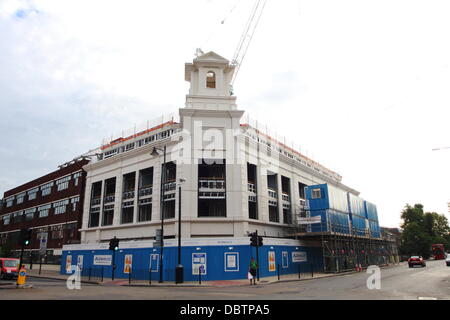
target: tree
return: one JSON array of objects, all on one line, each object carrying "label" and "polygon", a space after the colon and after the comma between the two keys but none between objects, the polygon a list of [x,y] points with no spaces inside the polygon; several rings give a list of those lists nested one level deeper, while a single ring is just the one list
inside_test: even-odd
[{"label": "tree", "polygon": [[402,228],[403,230],[400,249],[400,253],[406,255],[420,255],[427,259],[430,255],[431,251],[431,244],[436,243],[443,243],[446,248],[450,249],[450,227],[447,218],[443,215],[433,212],[424,213],[422,204],[415,204],[413,207],[407,204],[402,212],[401,217],[403,220]]},{"label": "tree", "polygon": [[408,255],[419,255],[428,258],[430,254],[431,239],[425,227],[425,216],[423,210],[423,205],[419,204],[415,204],[412,208],[408,203],[402,213],[401,217],[404,221],[401,227],[403,230],[400,249],[401,254]]}]

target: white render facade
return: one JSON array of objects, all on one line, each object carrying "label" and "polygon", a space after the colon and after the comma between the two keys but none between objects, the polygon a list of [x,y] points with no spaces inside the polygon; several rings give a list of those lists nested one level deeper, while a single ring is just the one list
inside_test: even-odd
[{"label": "white render facade", "polygon": [[[178,238],[179,208],[179,188],[181,188],[181,238],[241,238],[257,230],[259,235],[274,238],[291,237],[296,217],[304,213],[303,207],[305,203],[303,188],[308,185],[328,183],[358,196],[358,192],[342,184],[340,176],[263,133],[243,118],[244,111],[238,109],[235,96],[230,93],[230,83],[235,68],[227,60],[213,52],[200,55],[185,67],[185,80],[191,83],[185,106],[179,110],[180,122],[168,121],[130,137],[125,137],[102,147],[98,159],[92,161],[84,167],[87,173],[83,221],[81,232],[81,242],[85,244],[104,242],[114,237],[125,240],[153,240],[161,226],[161,190],[163,155],[162,148],[166,147],[166,158],[164,234],[165,239]],[[151,155],[156,146],[159,155]]]}]

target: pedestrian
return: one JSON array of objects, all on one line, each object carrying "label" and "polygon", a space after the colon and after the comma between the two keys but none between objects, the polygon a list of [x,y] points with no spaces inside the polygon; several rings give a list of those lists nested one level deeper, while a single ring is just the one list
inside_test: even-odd
[{"label": "pedestrian", "polygon": [[252,281],[253,279],[253,284],[256,285],[256,278],[257,270],[258,266],[256,261],[255,261],[253,257],[252,257],[250,262],[249,269],[249,275],[250,285],[252,285]]}]

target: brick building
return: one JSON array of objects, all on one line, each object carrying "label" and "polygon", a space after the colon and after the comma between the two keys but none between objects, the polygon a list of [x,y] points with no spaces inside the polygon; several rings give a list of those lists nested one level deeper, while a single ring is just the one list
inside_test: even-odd
[{"label": "brick building", "polygon": [[32,229],[32,239],[30,245],[26,247],[28,260],[30,257],[37,258],[41,243],[41,239],[47,243],[46,262],[57,263],[61,254],[61,249],[64,244],[80,243],[80,234],[78,230],[81,226],[85,183],[86,174],[82,168],[90,161],[85,157],[81,157],[61,166],[55,171],[5,192],[3,196],[3,205],[0,212],[0,246],[11,248],[13,256],[18,256],[20,252],[19,236],[21,228]]}]

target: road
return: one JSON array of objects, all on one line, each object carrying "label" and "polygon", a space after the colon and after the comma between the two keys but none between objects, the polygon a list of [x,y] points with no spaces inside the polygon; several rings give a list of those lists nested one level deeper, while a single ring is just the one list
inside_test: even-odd
[{"label": "road", "polygon": [[33,285],[33,289],[4,289],[0,291],[3,299],[85,299],[90,300],[119,299],[182,300],[300,300],[304,299],[325,300],[347,299],[352,300],[385,300],[450,299],[450,267],[446,267],[445,262],[441,261],[428,261],[425,268],[416,267],[411,269],[404,264],[386,269],[381,269],[381,289],[369,290],[366,285],[369,274],[363,272],[309,280],[264,284],[252,286],[208,287],[134,287],[111,285],[98,285],[81,283],[81,290],[68,290],[64,281],[29,278],[27,283]]}]

